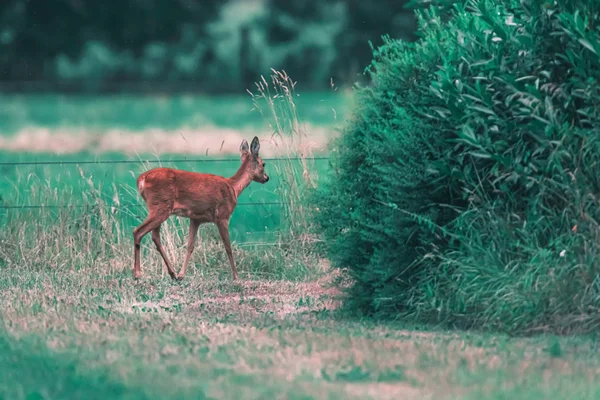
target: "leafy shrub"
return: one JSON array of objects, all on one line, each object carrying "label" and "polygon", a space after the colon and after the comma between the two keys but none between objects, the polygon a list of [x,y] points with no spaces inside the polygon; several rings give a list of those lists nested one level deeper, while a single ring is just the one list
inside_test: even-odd
[{"label": "leafy shrub", "polygon": [[316,196],[321,210],[318,220],[329,243],[329,251],[336,266],[347,267],[356,281],[348,304],[375,316],[400,316],[468,327],[491,327],[512,332],[587,330],[599,327],[600,280],[599,276],[600,110],[600,8],[595,1],[476,0],[455,6],[450,19],[444,23],[434,10],[418,12],[420,41],[412,45],[389,39],[376,51],[371,70],[374,86],[359,89],[355,115],[332,150],[339,155],[332,162],[334,175]]}]

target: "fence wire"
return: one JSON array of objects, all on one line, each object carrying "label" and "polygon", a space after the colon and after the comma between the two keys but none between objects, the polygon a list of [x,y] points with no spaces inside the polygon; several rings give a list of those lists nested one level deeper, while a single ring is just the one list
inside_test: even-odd
[{"label": "fence wire", "polygon": [[[65,204],[63,205],[0,205],[0,210],[15,210],[50,209],[82,208],[93,208],[97,207],[112,208],[136,208],[147,207],[143,204],[123,204],[125,205],[117,204]],[[275,205],[281,205],[286,203],[278,202],[241,202],[236,204],[239,206],[252,206]]]},{"label": "fence wire", "polygon": [[[58,165],[56,166],[69,165],[102,165],[125,164],[154,164],[187,163],[240,162],[239,158],[195,159],[180,159],[160,160],[156,159],[148,160],[76,160],[16,161],[0,162],[0,167],[44,166]],[[92,209],[100,207],[107,209],[115,209],[126,212],[127,210],[145,208],[146,204],[113,204],[107,203],[101,204],[97,203],[83,204],[29,204],[11,205],[1,204],[2,198],[0,195],[0,211],[9,212],[41,211],[46,210],[81,209],[87,208]],[[279,157],[262,158],[265,161],[298,161],[302,160],[311,161],[322,161],[329,160],[329,157],[322,156],[320,157],[293,158]],[[287,203],[276,201],[266,201],[264,202],[243,202],[237,203],[237,206],[245,207],[278,206],[286,205]],[[275,247],[283,245],[278,241],[273,242],[261,242],[239,243],[238,247],[247,247],[258,246]],[[243,232],[247,235],[270,236],[277,235],[279,231],[266,232],[261,231]]]},{"label": "fence wire", "polygon": [[[47,161],[18,161],[0,162],[0,166],[17,166],[40,165],[75,165],[98,164],[156,164],[160,163],[164,164],[173,163],[181,163],[186,162],[190,163],[213,162],[240,162],[239,158],[196,159],[182,159],[160,160],[69,160]],[[310,157],[302,158],[298,157],[292,158],[279,157],[263,158],[264,161],[274,161],[305,160],[310,161],[329,160],[329,157],[323,156],[321,157]]]},{"label": "fence wire", "polygon": [[[225,162],[240,162],[239,158],[196,159],[144,160],[88,160],[26,161],[16,161],[0,162],[0,167],[9,167],[57,165],[100,165],[123,164],[158,164],[181,163],[202,163]],[[100,207],[114,209],[120,209],[125,210],[133,208],[142,208],[147,206],[144,204],[102,204],[94,203],[92,204],[58,204],[44,205],[40,204],[28,205],[8,205],[0,204],[0,211],[4,210],[17,211],[35,210],[39,211],[49,209],[77,209],[89,208],[91,209]],[[319,161],[330,160],[326,155],[319,157],[294,158],[278,157],[263,158],[264,161],[298,161],[302,160],[311,161]],[[243,202],[237,203],[237,206],[248,207],[271,206],[281,206],[287,204],[279,201],[267,201],[265,202]],[[256,245],[265,246],[281,246],[280,242],[268,243],[243,243],[238,245],[244,247]],[[272,235],[278,232],[257,232],[244,232],[247,234]]]},{"label": "fence wire", "polygon": [[[133,164],[156,164],[181,163],[226,162],[240,162],[239,158],[196,159],[184,159],[156,160],[84,160],[28,161],[18,161],[0,162],[1,167],[13,166],[58,165],[90,165]],[[76,204],[54,205],[6,205],[0,204],[0,210],[30,210],[76,208],[89,208],[98,207],[98,204]],[[304,158],[296,157],[292,158],[278,157],[263,158],[264,161],[282,161],[297,160],[317,161],[330,160],[327,156],[305,157]],[[281,202],[241,202],[236,206],[264,206],[268,205],[279,206],[286,204]],[[116,205],[104,204],[103,207],[118,208],[135,208],[144,207],[144,204],[138,204]]]}]

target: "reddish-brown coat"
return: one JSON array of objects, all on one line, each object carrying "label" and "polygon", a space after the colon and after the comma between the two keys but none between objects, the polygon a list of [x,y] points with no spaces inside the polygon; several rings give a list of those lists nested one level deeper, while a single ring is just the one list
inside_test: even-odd
[{"label": "reddish-brown coat", "polygon": [[138,180],[138,187],[141,195],[149,206],[160,208],[164,207],[171,214],[198,220],[203,223],[214,222],[219,218],[230,218],[237,202],[237,198],[230,179],[219,176],[165,168],[157,168],[141,174]]}]

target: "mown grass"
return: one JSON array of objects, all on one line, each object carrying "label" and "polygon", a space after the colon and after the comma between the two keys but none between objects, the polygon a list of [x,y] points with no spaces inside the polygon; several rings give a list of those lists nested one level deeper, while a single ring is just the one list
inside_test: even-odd
[{"label": "mown grass", "polygon": [[210,274],[201,279],[196,276],[177,283],[151,276],[134,284],[127,274],[96,268],[85,271],[1,271],[0,276],[0,296],[5,333],[0,334],[0,397],[13,399],[38,398],[237,398],[273,398],[440,399],[524,398],[533,399],[594,399],[600,394],[600,359],[594,338],[565,338],[541,336],[531,339],[511,338],[507,336],[407,329],[401,324],[375,325],[369,322],[348,319],[336,313],[340,295],[326,266],[321,265],[321,280],[302,283],[268,280],[252,275],[235,284]]}]

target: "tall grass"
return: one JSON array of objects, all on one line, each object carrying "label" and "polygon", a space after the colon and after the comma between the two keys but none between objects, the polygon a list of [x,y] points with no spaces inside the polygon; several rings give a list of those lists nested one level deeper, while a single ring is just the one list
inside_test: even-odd
[{"label": "tall grass", "polygon": [[[109,273],[129,273],[133,262],[132,229],[146,217],[146,208],[133,186],[135,179],[128,179],[127,183],[102,180],[99,173],[93,174],[80,168],[78,178],[65,172],[40,174],[21,172],[12,181],[14,196],[3,200],[4,205],[27,204],[54,205],[37,209],[0,209],[0,217],[3,227],[0,233],[0,266],[11,269],[57,269]],[[315,240],[311,239],[307,205],[303,199],[306,188],[314,186],[316,174],[305,132],[297,112],[292,81],[285,73],[274,72],[271,86],[264,79],[257,84],[258,94],[252,96],[251,101],[275,132],[270,140],[283,150],[283,160],[267,165],[268,174],[277,176],[271,183],[275,185],[276,196],[281,203],[281,229],[269,232],[248,232],[254,238],[245,244],[234,243],[234,253],[242,277],[253,278],[302,280],[319,272],[319,260],[311,249]],[[222,243],[215,227],[211,223],[201,227],[189,274],[196,275],[229,278],[230,272]],[[168,256],[176,266],[182,264],[187,242],[188,220],[171,217],[161,226],[161,238]],[[147,276],[167,275],[162,261],[148,234],[142,242],[142,268]],[[140,162],[131,172],[132,178],[151,167]]]},{"label": "tall grass", "polygon": [[295,242],[301,241],[303,246],[318,239],[312,233],[310,204],[306,201],[306,195],[308,191],[315,188],[318,177],[306,129],[298,112],[296,101],[298,95],[295,91],[295,84],[285,71],[271,70],[270,83],[263,77],[256,85],[256,93],[249,91],[255,108],[266,118],[272,131],[271,142],[283,158],[283,162],[273,166],[276,172],[280,177],[280,184],[277,189],[278,196],[284,200],[281,225],[289,239]]}]

